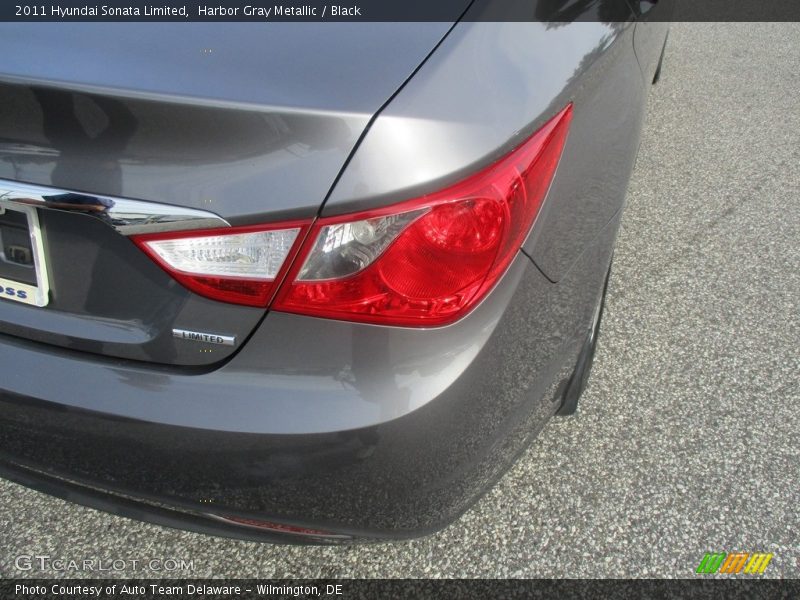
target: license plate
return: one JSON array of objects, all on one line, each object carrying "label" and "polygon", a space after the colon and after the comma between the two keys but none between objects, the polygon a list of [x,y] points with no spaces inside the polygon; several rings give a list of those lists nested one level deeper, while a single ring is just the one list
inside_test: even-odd
[{"label": "license plate", "polygon": [[49,303],[49,284],[44,250],[37,212],[35,207],[15,203],[11,204],[0,202],[0,300],[14,301],[41,307]]}]

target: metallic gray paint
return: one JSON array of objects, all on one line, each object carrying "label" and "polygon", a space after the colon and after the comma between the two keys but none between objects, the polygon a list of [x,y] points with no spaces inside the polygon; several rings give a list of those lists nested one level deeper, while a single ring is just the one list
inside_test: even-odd
[{"label": "metallic gray paint", "polygon": [[236,348],[214,345],[203,345],[173,338],[172,328],[222,332],[245,339],[264,316],[264,309],[225,304],[204,298],[189,292],[140,251],[130,240],[96,218],[83,214],[41,209],[39,216],[48,262],[51,293],[50,302],[45,310],[0,299],[0,332],[57,346],[111,357],[173,365],[197,366],[218,363],[231,355]]},{"label": "metallic gray paint", "polygon": [[[4,389],[32,398],[46,397],[50,380],[30,377],[29,373],[45,370],[70,372],[74,376],[62,383],[60,401],[64,406],[101,411],[110,415],[159,423],[232,432],[298,434],[328,432],[369,426],[410,414],[450,387],[467,369],[496,326],[523,272],[536,273],[525,255],[520,255],[495,292],[465,319],[445,328],[425,330],[355,324],[271,312],[249,341],[245,350],[220,368],[202,374],[156,369],[143,365],[98,362],[96,357],[41,349],[23,342],[0,346],[0,364],[9,371],[3,382]],[[93,389],[114,389],[113,396],[98,398]]]},{"label": "metallic gray paint", "polygon": [[[72,479],[181,507],[297,523],[370,537],[417,535],[452,521],[490,485],[558,407],[557,389],[570,375],[607,266],[618,221],[613,222],[559,285],[549,283],[523,255],[497,289],[455,334],[459,336],[485,328],[487,333],[470,347],[457,348],[457,366],[443,371],[425,353],[417,357],[403,329],[316,323],[303,327],[298,317],[281,315],[271,327],[293,339],[289,355],[266,346],[252,361],[273,360],[274,374],[264,375],[248,361],[222,375],[200,375],[192,385],[188,377],[167,372],[146,374],[78,356],[49,356],[23,342],[2,344],[1,361],[75,372],[62,391],[73,407],[35,401],[49,386],[21,375],[13,379],[0,401],[2,458],[18,464],[43,465],[53,473],[68,473]],[[210,382],[224,383],[225,397],[191,399]],[[82,397],[92,377],[101,390],[111,385],[115,395]],[[427,401],[412,400],[416,391],[435,392],[442,390]],[[388,353],[406,358],[395,366],[386,360]],[[296,351],[307,357],[297,374]],[[55,434],[61,442],[57,450],[46,440]],[[255,346],[251,344],[231,362],[231,367]],[[166,426],[160,423],[182,423],[191,427]]]},{"label": "metallic gray paint", "polygon": [[573,122],[562,161],[570,170],[556,175],[552,190],[525,249],[550,279],[557,282],[584,248],[621,207],[638,144],[644,86],[632,48],[634,23],[575,23],[558,26],[538,23],[470,23],[460,23],[426,64],[375,121],[325,205],[324,216],[359,210],[420,195],[455,181],[506,153],[572,100],[574,104]]},{"label": "metallic gray paint", "polygon": [[0,177],[84,192],[174,204],[215,212],[237,225],[273,219],[313,216],[373,114],[385,103],[448,31],[451,23],[293,24],[206,24],[44,23],[30,24],[1,24],[0,84]]},{"label": "metallic gray paint", "polygon": [[[364,536],[403,536],[424,533],[452,521],[497,479],[556,409],[585,337],[610,260],[626,185],[638,143],[649,62],[640,66],[633,48],[639,24],[621,23],[514,24],[461,22],[405,85],[405,81],[450,26],[399,25],[367,34],[374,25],[328,30],[320,37],[295,35],[323,29],[272,29],[286,46],[248,34],[210,62],[208,74],[193,52],[204,44],[178,25],[163,28],[152,50],[111,52],[111,65],[131,67],[125,77],[101,65],[79,84],[81,51],[110,40],[104,33],[75,26],[66,45],[77,63],[40,66],[30,57],[0,67],[16,83],[0,85],[0,177],[211,210],[235,224],[344,212],[424,194],[502,155],[571,100],[576,112],[562,162],[532,234],[497,287],[463,320],[443,328],[411,329],[340,322],[222,305],[182,290],[126,240],[86,216],[41,211],[55,248],[54,271],[88,256],[76,282],[87,280],[95,267],[123,292],[88,307],[80,302],[93,292],[84,287],[40,313],[0,303],[0,460],[188,510],[262,518]],[[234,333],[247,340],[238,351],[203,362],[176,347],[171,328]],[[232,67],[244,49],[277,49],[301,61],[297,71],[248,54],[240,71]],[[80,152],[65,145],[76,122],[98,137]],[[147,54],[168,51],[168,63],[145,73]],[[24,38],[13,31],[0,47],[26,48]],[[156,295],[130,294],[126,276]],[[46,124],[66,106],[67,125]],[[224,92],[211,87],[213,72],[229,84]],[[99,253],[93,225],[109,235]],[[632,15],[623,0],[602,0],[606,4]],[[114,30],[128,45],[133,28]],[[258,64],[266,69],[261,79],[248,76]],[[106,165],[104,143],[116,144]],[[576,8],[591,12],[600,4],[586,2]],[[58,78],[66,79],[65,91],[54,90]],[[394,46],[378,39],[390,31]]]}]

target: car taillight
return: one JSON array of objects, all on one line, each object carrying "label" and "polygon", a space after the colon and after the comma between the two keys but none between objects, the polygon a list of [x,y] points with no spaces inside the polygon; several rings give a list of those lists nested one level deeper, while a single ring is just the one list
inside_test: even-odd
[{"label": "car taillight", "polygon": [[271,303],[273,310],[335,319],[402,326],[437,326],[453,322],[467,313],[488,293],[506,271],[527,236],[545,198],[562,152],[572,115],[571,103],[516,149],[483,170],[441,191],[376,210],[303,222],[132,236],[134,242],[178,281],[200,295],[226,302],[264,307]]},{"label": "car taillight", "polygon": [[283,272],[284,267],[291,263],[287,259],[296,251],[295,246],[307,223],[287,223],[278,225],[253,226],[132,236],[132,240],[147,254],[173,277],[189,289],[201,295],[225,302],[255,306],[266,307],[274,292],[274,283]]},{"label": "car taillight", "polygon": [[274,310],[343,320],[405,326],[439,326],[455,321],[474,307],[504,274],[527,236],[549,188],[563,149],[572,113],[571,104],[526,141],[506,156],[478,173],[442,191],[380,209],[355,214],[318,219],[272,304]]}]

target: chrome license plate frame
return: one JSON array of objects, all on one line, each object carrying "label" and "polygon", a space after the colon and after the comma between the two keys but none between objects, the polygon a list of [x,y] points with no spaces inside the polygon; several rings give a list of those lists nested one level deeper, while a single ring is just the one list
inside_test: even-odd
[{"label": "chrome license plate frame", "polygon": [[[31,251],[36,277],[36,286],[4,277],[0,274],[0,299],[40,307],[48,306],[50,298],[50,289],[46,256],[38,214],[36,207],[17,202],[12,203],[0,200],[0,214],[10,211],[22,212],[26,217],[31,245]],[[5,248],[0,247],[0,252],[5,259]]]}]

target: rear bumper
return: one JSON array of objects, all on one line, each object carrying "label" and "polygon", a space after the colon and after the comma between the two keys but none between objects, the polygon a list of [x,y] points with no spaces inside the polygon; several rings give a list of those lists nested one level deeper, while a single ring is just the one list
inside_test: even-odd
[{"label": "rear bumper", "polygon": [[[568,279],[555,286],[521,253],[499,285],[471,315],[450,327],[413,331],[270,314],[242,351],[221,369],[204,373],[175,372],[52,349],[6,337],[0,338],[0,460],[2,475],[30,487],[104,510],[165,525],[248,539],[329,542],[357,538],[399,538],[426,534],[453,521],[496,480],[557,407],[552,401],[558,384],[569,376],[596,291],[601,282],[616,227],[609,227],[599,251],[586,253]],[[305,537],[222,522],[210,515],[262,520],[331,532],[345,537]]]},{"label": "rear bumper", "polygon": [[49,495],[116,515],[148,522],[159,525],[222,537],[228,537],[252,541],[293,544],[315,543],[322,544],[345,543],[359,538],[345,534],[326,536],[305,535],[227,524],[211,517],[201,511],[187,507],[117,494],[107,489],[102,489],[68,480],[15,464],[0,461],[0,477]]}]

